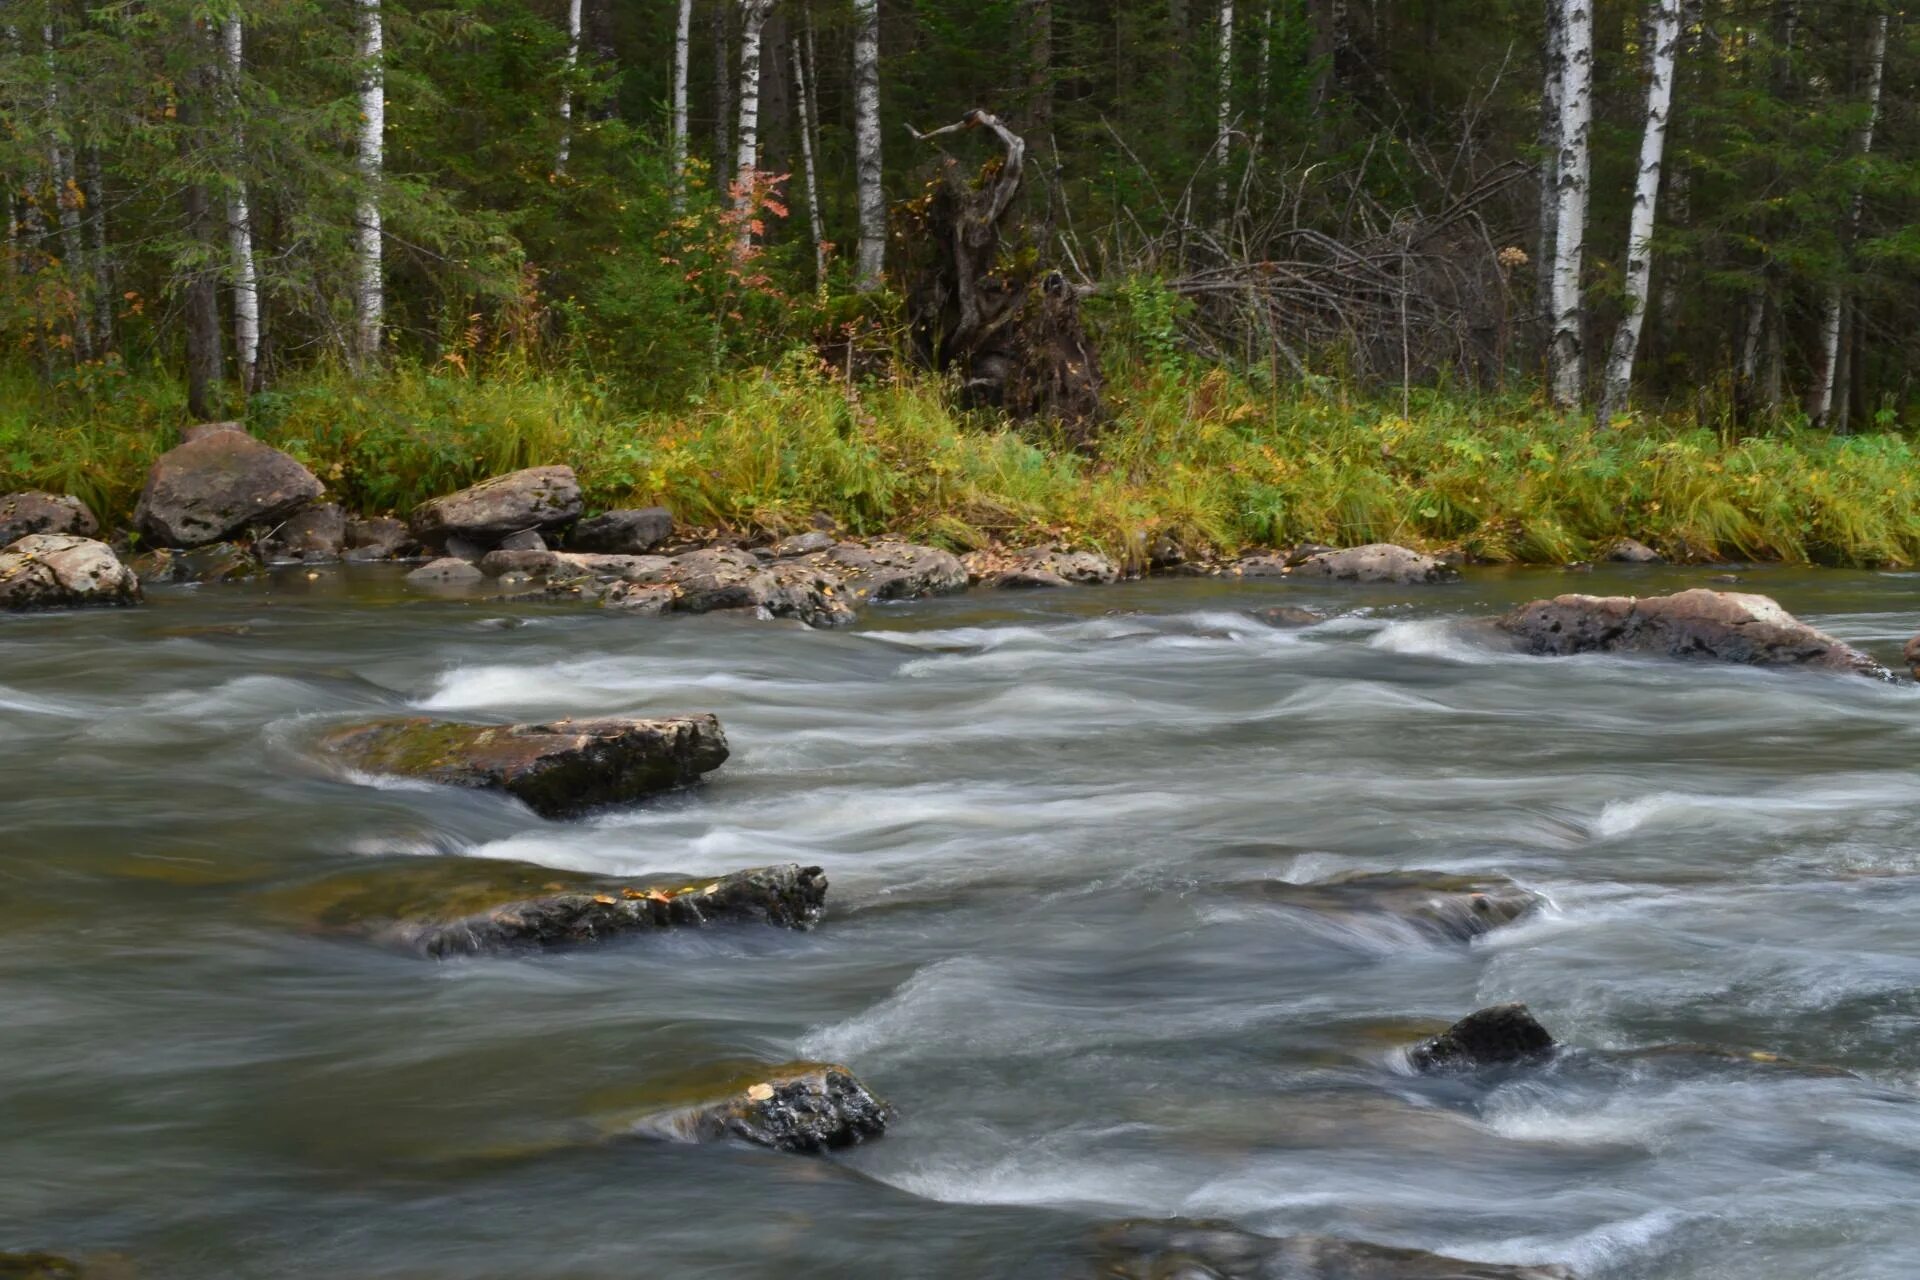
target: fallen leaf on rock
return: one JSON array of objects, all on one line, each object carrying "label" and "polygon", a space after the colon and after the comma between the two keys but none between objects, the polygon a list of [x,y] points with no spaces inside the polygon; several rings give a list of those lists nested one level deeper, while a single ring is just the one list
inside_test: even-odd
[{"label": "fallen leaf on rock", "polygon": [[747,1089],[746,1094],[749,1099],[757,1102],[770,1100],[774,1094],[773,1086],[765,1082],[752,1085]]}]

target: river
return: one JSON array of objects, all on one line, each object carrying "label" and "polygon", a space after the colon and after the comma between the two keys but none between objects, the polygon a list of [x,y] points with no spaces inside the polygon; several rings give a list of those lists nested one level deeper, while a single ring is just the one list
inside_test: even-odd
[{"label": "river", "polygon": [[[1529,659],[1482,647],[1453,624],[1559,590],[1655,591],[1706,582],[1706,569],[1474,572],[1457,586],[1375,589],[1185,580],[881,606],[839,633],[716,617],[676,620],[409,595],[394,569],[341,567],[242,586],[157,589],[145,609],[0,619],[0,1246],[121,1257],[142,1278],[1067,1277],[1085,1265],[1089,1227],[1118,1217],[1209,1216],[1265,1233],[1324,1232],[1494,1262],[1566,1264],[1584,1278],[1912,1280],[1920,1267],[1920,691],[1841,677],[1611,658]],[[816,931],[713,927],[549,954],[429,962],[289,927],[262,903],[315,872],[389,854],[452,854],[623,874],[817,862],[833,886]],[[716,711],[735,755],[706,785],[644,807],[558,823],[486,794],[354,784],[314,761],[307,743],[325,724],[409,712],[491,719]],[[723,1058],[842,1060],[900,1110],[885,1139],[823,1160],[739,1147],[554,1141],[637,1086]],[[1522,999],[1563,1041],[1601,1051],[1695,1042],[1843,1072],[1621,1056],[1613,1070],[1518,1072],[1481,1090],[1411,1077],[1397,1049],[1483,1004]],[[1470,945],[1429,937],[1392,918],[1299,910],[1247,886],[1393,868],[1507,875],[1553,904]],[[1914,626],[1919,575],[1754,569],[1742,581],[1891,663]],[[1309,629],[1269,628],[1246,610],[1285,602],[1333,614]]]}]

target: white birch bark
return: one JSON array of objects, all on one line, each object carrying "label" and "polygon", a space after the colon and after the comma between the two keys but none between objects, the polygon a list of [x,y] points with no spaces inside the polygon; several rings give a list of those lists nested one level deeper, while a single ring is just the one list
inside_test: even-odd
[{"label": "white birch bark", "polygon": [[879,0],[853,0],[856,18],[853,60],[858,226],[856,285],[861,292],[877,290],[883,284],[886,234],[886,215],[884,202],[879,85]]},{"label": "white birch bark", "polygon": [[[1832,420],[1840,352],[1840,341],[1846,297],[1844,282],[1837,278],[1829,288],[1822,315],[1820,370],[1813,397],[1811,416],[1817,425],[1826,425]],[[1889,23],[1887,15],[1881,14],[1875,20],[1870,46],[1867,89],[1867,114],[1854,140],[1855,153],[1864,158],[1870,154],[1881,101]],[[1863,215],[1864,193],[1856,188],[1850,208],[1844,238],[1846,246],[1850,246],[1857,233]]]},{"label": "white birch bark", "polygon": [[355,324],[352,355],[363,368],[376,359],[381,346],[384,305],[380,195],[384,158],[384,45],[381,0],[359,0],[359,53],[361,65],[359,85],[360,125],[357,142],[357,161],[361,190],[355,219],[356,251]]},{"label": "white birch bark", "polygon": [[572,135],[573,97],[573,77],[578,65],[582,32],[582,0],[568,0],[567,29],[567,44],[563,62],[563,85],[558,109],[561,128],[554,169],[556,174],[564,174],[570,158]]},{"label": "white birch bark", "polygon": [[1539,178],[1539,225],[1535,264],[1539,316],[1550,347],[1553,328],[1552,266],[1557,248],[1557,227],[1560,130],[1565,68],[1561,5],[1560,0],[1548,0],[1540,126],[1538,142],[1541,154]]},{"label": "white birch bark", "polygon": [[801,33],[796,32],[791,41],[791,52],[800,127],[799,131],[810,234],[813,250],[816,289],[824,291],[826,284],[826,254],[815,164],[813,111],[810,98],[811,81]]},{"label": "white birch bark", "polygon": [[738,101],[736,179],[733,204],[740,221],[736,239],[738,247],[743,250],[750,246],[752,237],[749,222],[753,212],[753,187],[758,164],[762,34],[766,18],[774,0],[738,0],[741,19]]},{"label": "white birch bark", "polygon": [[1553,333],[1550,364],[1552,400],[1562,409],[1576,407],[1583,397],[1583,336],[1582,273],[1590,174],[1589,139],[1592,116],[1593,0],[1556,0],[1562,7],[1564,71],[1560,126],[1555,248],[1552,272]]},{"label": "white birch bark", "polygon": [[1232,67],[1234,12],[1233,0],[1221,0],[1218,7],[1216,65],[1216,136],[1214,158],[1216,169],[1215,211],[1219,222],[1223,227],[1227,218],[1228,186],[1227,163],[1229,156],[1232,102]]},{"label": "white birch bark", "polygon": [[679,0],[677,16],[673,72],[671,158],[673,178],[673,206],[676,211],[684,207],[686,174],[688,155],[688,128],[689,120],[688,89],[691,42],[692,0]]},{"label": "white birch bark", "polygon": [[1270,108],[1272,30],[1274,17],[1274,7],[1270,0],[1265,6],[1261,18],[1258,43],[1255,107],[1258,117],[1255,129],[1255,150],[1259,150],[1264,138],[1264,129]]},{"label": "white birch bark", "polygon": [[1601,412],[1602,421],[1625,408],[1630,391],[1632,374],[1648,303],[1652,261],[1651,238],[1654,229],[1673,90],[1680,23],[1680,0],[1652,0],[1650,16],[1649,76],[1645,118],[1629,231],[1625,276],[1625,312],[1619,323],[1605,375]]},{"label": "white birch bark", "polygon": [[[234,342],[243,392],[255,390],[260,330],[259,294],[253,246],[248,190],[244,176],[237,176],[228,192],[226,213],[234,296]],[[247,142],[240,114],[240,87],[244,66],[244,32],[241,18],[236,11],[222,22],[223,67],[225,83],[225,103],[231,117],[236,160],[244,166]]]}]

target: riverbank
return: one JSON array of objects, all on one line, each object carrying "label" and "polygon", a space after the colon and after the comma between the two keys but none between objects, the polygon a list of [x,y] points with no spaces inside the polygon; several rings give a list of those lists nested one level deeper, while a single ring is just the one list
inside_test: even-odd
[{"label": "riverbank", "polygon": [[[1629,419],[1607,430],[1548,412],[1528,397],[1470,398],[1417,391],[1408,408],[1327,389],[1270,393],[1220,371],[1146,371],[1112,383],[1116,419],[1090,456],[1054,447],[1045,438],[950,410],[937,384],[913,376],[856,388],[795,368],[737,374],[677,411],[633,411],[585,377],[502,368],[481,377],[400,365],[373,382],[316,372],[254,398],[245,417],[250,431],[305,462],[352,513],[393,513],[513,468],[566,461],[577,469],[589,509],[661,504],[685,525],[774,534],[806,528],[822,512],[849,533],[891,533],[960,551],[1052,541],[1097,548],[1133,567],[1170,542],[1192,559],[1315,541],[1345,547],[1384,540],[1488,562],[1550,564],[1593,558],[1619,537],[1634,537],[1676,560],[1738,559],[1859,566],[1920,563],[1920,450],[1898,433],[1838,437],[1785,425],[1739,440],[1663,417]],[[0,414],[0,492],[37,487],[84,497],[111,530],[124,527],[154,457],[174,443],[182,412],[173,384],[129,374],[104,374],[45,394],[24,380],[7,386]]]}]

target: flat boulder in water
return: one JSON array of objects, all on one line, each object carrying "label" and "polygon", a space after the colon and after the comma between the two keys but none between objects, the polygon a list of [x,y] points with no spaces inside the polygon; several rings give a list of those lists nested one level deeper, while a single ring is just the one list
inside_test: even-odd
[{"label": "flat boulder in water", "polygon": [[39,491],[21,491],[0,496],[0,549],[31,534],[46,533],[93,537],[99,532],[98,521],[86,504],[76,497]]},{"label": "flat boulder in water", "polygon": [[351,871],[276,895],[274,912],[322,932],[350,934],[416,954],[435,958],[578,945],[632,934],[729,922],[757,923],[805,930],[820,919],[828,882],[820,868],[782,864],[709,877],[667,876],[599,877],[517,863],[465,858],[413,859]]},{"label": "flat boulder in water", "polygon": [[1403,922],[1420,932],[1447,940],[1466,942],[1536,911],[1546,903],[1546,897],[1502,876],[1473,876],[1427,871],[1394,871],[1390,872],[1354,872],[1307,883],[1273,880],[1252,881],[1236,887],[1241,894],[1334,919],[1384,917]]},{"label": "flat boulder in water", "polygon": [[132,605],[141,600],[140,581],[133,571],[121,563],[107,544],[92,539],[62,534],[31,534],[0,550],[0,609],[19,611],[101,605]]},{"label": "flat boulder in water", "polygon": [[690,783],[724,763],[729,750],[717,717],[706,714],[658,719],[564,720],[540,724],[484,725],[415,718],[339,728],[321,737],[321,748],[346,765],[365,772],[509,793],[547,817],[567,816],[600,806],[628,802]]},{"label": "flat boulder in water", "polygon": [[1525,652],[1546,657],[1586,653],[1630,653],[1761,666],[1793,666],[1889,679],[1891,674],[1870,656],[1802,622],[1766,595],[1697,588],[1661,597],[1605,597],[1571,594],[1525,604],[1496,623]]},{"label": "flat boulder in water", "polygon": [[883,541],[870,544],[841,542],[819,556],[824,566],[838,572],[859,599],[887,600],[906,599],[964,591],[968,583],[966,568],[950,551],[899,541]]},{"label": "flat boulder in water", "polygon": [[220,541],[251,527],[278,523],[319,498],[325,490],[319,479],[297,460],[239,430],[227,429],[201,435],[163,454],[154,463],[134,514],[135,527],[154,545],[189,549]]},{"label": "flat boulder in water", "polygon": [[412,511],[409,522],[413,535],[428,546],[447,547],[449,539],[461,539],[484,549],[493,547],[512,534],[528,530],[551,530],[568,526],[579,518],[583,505],[580,487],[571,466],[558,465],[529,468],[492,478],[458,492],[426,501]]},{"label": "flat boulder in water", "polygon": [[782,1151],[813,1154],[855,1145],[883,1135],[892,1117],[892,1110],[843,1065],[797,1061],[777,1066],[751,1066],[730,1070],[715,1080],[681,1088],[674,1097],[623,1126],[626,1134],[677,1141],[706,1142],[734,1138]]},{"label": "flat boulder in water", "polygon": [[1094,1240],[1099,1269],[1091,1274],[1114,1280],[1573,1280],[1573,1274],[1560,1266],[1521,1266],[1476,1262],[1423,1251],[1319,1235],[1267,1236],[1243,1231],[1226,1222],[1202,1220],[1125,1221],[1100,1228]]},{"label": "flat boulder in water", "polygon": [[1558,1048],[1558,1042],[1532,1015],[1524,1003],[1509,1003],[1482,1009],[1462,1018],[1443,1032],[1418,1043],[1408,1050],[1409,1061],[1416,1070],[1425,1073],[1468,1071],[1489,1067],[1508,1066],[1541,1060]]},{"label": "flat boulder in water", "polygon": [[1459,578],[1458,570],[1440,560],[1394,544],[1380,543],[1311,555],[1291,567],[1290,576],[1301,578],[1319,578],[1367,584],[1413,585],[1453,581]]}]

